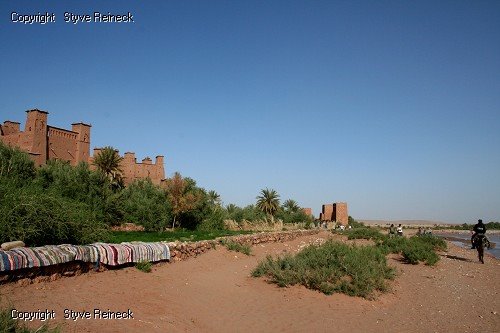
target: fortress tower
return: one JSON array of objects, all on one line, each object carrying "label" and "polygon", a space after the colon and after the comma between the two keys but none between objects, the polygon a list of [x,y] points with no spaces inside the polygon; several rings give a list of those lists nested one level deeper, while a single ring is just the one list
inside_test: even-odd
[{"label": "fortress tower", "polygon": [[83,161],[89,162],[89,156],[90,150],[90,131],[91,125],[85,124],[81,122],[79,123],[72,123],[72,131],[77,133],[75,158],[78,162]]},{"label": "fortress tower", "polygon": [[47,122],[48,112],[36,109],[27,111],[27,118],[25,126],[24,134],[21,138],[21,142],[19,142],[19,147],[23,150],[27,151],[32,157],[36,165],[39,166],[46,163],[47,157]]}]

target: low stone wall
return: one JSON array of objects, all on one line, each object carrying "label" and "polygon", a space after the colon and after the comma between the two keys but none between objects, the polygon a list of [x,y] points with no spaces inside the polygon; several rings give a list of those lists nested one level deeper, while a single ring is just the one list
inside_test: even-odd
[{"label": "low stone wall", "polygon": [[[252,245],[271,242],[282,242],[289,241],[301,236],[312,235],[317,233],[321,230],[315,229],[310,230],[298,230],[266,233],[264,232],[254,234],[220,237],[214,240],[209,240],[193,242],[171,242],[167,243],[170,251],[170,262],[180,261],[195,257],[215,248],[225,240],[231,241],[245,245]],[[0,274],[0,284],[12,282],[16,282],[22,285],[56,280],[62,277],[74,276],[86,273],[90,271],[102,271],[110,269],[118,269],[131,266],[134,264],[127,264],[119,266],[109,266],[102,264],[98,264],[79,261],[74,261],[66,263],[41,267],[21,269]]]},{"label": "low stone wall", "polygon": [[2,272],[0,275],[0,284],[12,282],[16,282],[22,286],[34,283],[53,281],[63,277],[76,276],[94,270],[104,270],[103,265],[97,265],[94,263],[90,263],[79,261],[70,262],[47,266],[20,269],[8,272]]},{"label": "low stone wall", "polygon": [[301,236],[317,234],[320,230],[316,229],[310,230],[299,230],[276,232],[265,232],[254,234],[220,237],[214,240],[201,241],[195,242],[172,242],[168,243],[171,257],[171,261],[178,261],[187,259],[191,257],[196,256],[213,249],[224,240],[228,240],[245,245],[254,245],[262,243],[275,242],[283,242],[291,240]]}]

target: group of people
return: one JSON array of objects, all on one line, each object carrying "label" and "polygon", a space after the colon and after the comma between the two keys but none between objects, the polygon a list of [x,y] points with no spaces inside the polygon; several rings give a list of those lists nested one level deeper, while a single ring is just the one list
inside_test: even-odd
[{"label": "group of people", "polygon": [[417,235],[432,235],[432,232],[430,228],[426,229],[422,227],[419,227],[418,232],[417,230]]},{"label": "group of people", "polygon": [[398,225],[398,227],[395,227],[392,223],[389,229],[389,237],[393,237],[397,235],[398,236],[403,236],[403,228],[401,224]]}]

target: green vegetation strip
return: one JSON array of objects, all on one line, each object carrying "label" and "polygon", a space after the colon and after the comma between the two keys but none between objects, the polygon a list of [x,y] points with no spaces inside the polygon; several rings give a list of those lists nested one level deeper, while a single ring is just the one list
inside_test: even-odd
[{"label": "green vegetation strip", "polygon": [[439,257],[435,251],[442,251],[447,249],[447,245],[444,239],[431,235],[414,236],[409,238],[396,236],[394,237],[390,237],[381,233],[378,229],[370,228],[361,228],[346,232],[348,239],[369,239],[374,241],[377,247],[381,248],[386,253],[401,253],[406,262],[413,264],[417,264],[420,262],[424,262],[428,265],[434,265],[439,261]]},{"label": "green vegetation strip", "polygon": [[239,235],[244,234],[251,234],[251,231],[233,231],[223,230],[203,231],[197,230],[193,231],[187,230],[178,230],[170,232],[154,232],[132,231],[112,231],[110,237],[109,236],[110,243],[116,243],[136,241],[150,242],[169,241],[191,241],[210,240],[218,237]]}]

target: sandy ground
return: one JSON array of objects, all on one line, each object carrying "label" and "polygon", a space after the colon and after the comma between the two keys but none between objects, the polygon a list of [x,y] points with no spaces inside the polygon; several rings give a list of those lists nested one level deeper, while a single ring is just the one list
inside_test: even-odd
[{"label": "sandy ground", "polygon": [[[328,296],[299,286],[280,288],[260,278],[252,278],[249,273],[265,255],[298,251],[309,243],[332,237],[330,233],[322,232],[317,235],[304,237],[285,243],[273,243],[254,246],[252,257],[229,251],[222,247],[183,262],[166,263],[155,266],[152,273],[146,274],[133,267],[60,279],[56,281],[29,285],[9,284],[0,286],[2,304],[8,303],[20,311],[54,310],[57,318],[50,325],[59,324],[64,332],[500,332],[499,279],[500,261],[488,256],[484,265],[477,261],[475,251],[460,248],[450,243],[448,252],[442,253],[440,262],[434,267],[403,264],[398,256],[391,256],[388,262],[398,270],[398,277],[391,283],[391,292],[381,295],[375,301],[338,294]],[[96,308],[114,311],[132,311],[134,319],[127,320],[81,319],[74,321],[63,318],[65,309],[93,312]],[[30,322],[32,327],[39,327],[40,321]]]}]

